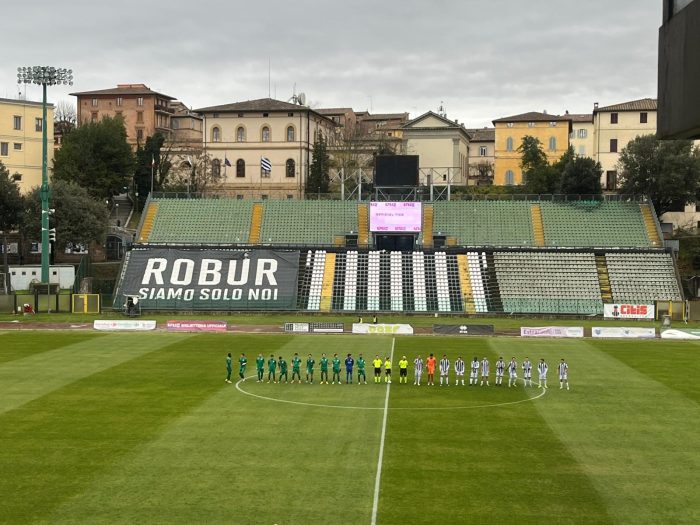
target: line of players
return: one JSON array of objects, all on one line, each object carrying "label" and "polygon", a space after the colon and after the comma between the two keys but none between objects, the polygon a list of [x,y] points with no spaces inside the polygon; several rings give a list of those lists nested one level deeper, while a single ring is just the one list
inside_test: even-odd
[{"label": "line of players", "polygon": [[[427,374],[427,386],[434,386],[436,366],[439,370],[440,386],[449,386],[449,379],[451,364],[447,356],[443,355],[438,364],[436,358],[432,353],[425,360],[419,355],[414,360],[414,385],[420,386],[424,368]],[[267,383],[288,382],[288,362],[281,356],[277,359],[272,353],[267,361],[260,353],[256,359],[257,382],[264,382],[265,368],[267,364]],[[470,364],[469,386],[490,386],[490,362],[486,356],[480,362],[476,355]],[[329,365],[332,369],[332,384],[341,384],[341,360],[336,353],[331,360],[323,353],[319,363],[321,384],[329,384],[328,377]],[[366,371],[366,361],[360,353],[356,362],[350,353],[344,360],[345,372],[345,384],[352,384],[354,368],[357,368],[357,384],[367,384]],[[500,357],[495,363],[495,386],[501,386],[506,369],[508,371],[508,387],[517,385],[518,364],[514,356],[508,364]],[[374,369],[374,383],[381,383],[383,375],[385,383],[391,384],[392,362],[388,355],[383,361],[377,354],[372,362]],[[464,386],[466,366],[465,362],[460,355],[454,363],[455,384]],[[570,389],[568,378],[568,364],[562,358],[557,367],[561,389]],[[547,388],[547,375],[550,368],[543,358],[536,366],[539,379],[538,388]],[[523,372],[524,385],[532,387],[532,379],[533,363],[526,356],[520,367]],[[291,382],[301,383],[301,359],[296,352],[291,360],[292,370]],[[316,361],[310,353],[306,361],[306,383],[313,384]],[[399,383],[408,383],[408,361],[405,354],[399,362]],[[248,360],[243,352],[239,359],[239,377],[244,380]],[[226,359],[227,375],[226,382],[231,384],[232,358],[230,352]],[[279,367],[279,379],[277,373]]]}]

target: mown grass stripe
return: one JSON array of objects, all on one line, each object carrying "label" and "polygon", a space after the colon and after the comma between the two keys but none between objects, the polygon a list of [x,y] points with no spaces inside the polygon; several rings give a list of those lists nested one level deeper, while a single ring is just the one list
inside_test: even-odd
[{"label": "mown grass stripe", "polygon": [[0,333],[3,337],[0,340],[0,366],[4,363],[57,349],[86,341],[95,340],[106,336],[106,334],[93,332],[77,331],[56,331],[49,334],[45,333],[37,334],[32,332],[20,331]]}]

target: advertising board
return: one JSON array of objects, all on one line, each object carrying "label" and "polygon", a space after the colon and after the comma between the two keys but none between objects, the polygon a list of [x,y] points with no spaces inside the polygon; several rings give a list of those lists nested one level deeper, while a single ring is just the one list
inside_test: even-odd
[{"label": "advertising board", "polygon": [[592,336],[595,338],[636,338],[647,339],[656,337],[656,332],[655,328],[629,327],[592,327]]},{"label": "advertising board", "polygon": [[176,332],[227,332],[227,321],[191,320],[168,320],[166,326],[167,331]]},{"label": "advertising board", "polygon": [[580,338],[584,337],[584,331],[583,327],[551,326],[545,327],[521,327],[521,337],[547,337],[570,338]]},{"label": "advertising board", "polygon": [[93,324],[94,329],[102,331],[148,331],[156,329],[156,320],[95,320]]},{"label": "advertising board", "polygon": [[370,202],[370,231],[374,232],[403,233],[420,232],[422,228],[422,202]]},{"label": "advertising board", "polygon": [[473,336],[494,335],[494,325],[483,325],[467,324],[455,325],[433,324],[433,333],[445,335],[458,335]]},{"label": "advertising board", "polygon": [[408,335],[413,334],[413,329],[411,325],[403,324],[379,324],[357,323],[353,323],[352,328],[352,333],[357,334],[393,334]]},{"label": "advertising board", "polygon": [[653,304],[631,304],[619,303],[617,304],[604,304],[604,317],[614,319],[654,319],[655,313],[655,308]]}]

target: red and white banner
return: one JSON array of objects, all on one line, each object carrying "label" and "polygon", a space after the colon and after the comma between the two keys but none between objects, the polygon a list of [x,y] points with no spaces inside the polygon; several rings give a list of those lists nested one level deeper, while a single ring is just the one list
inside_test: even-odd
[{"label": "red and white banner", "polygon": [[655,315],[655,308],[653,304],[631,304],[619,303],[617,304],[604,304],[604,317],[612,319],[654,319]]},{"label": "red and white banner", "polygon": [[167,331],[174,332],[227,332],[227,321],[187,320],[168,320],[166,327]]}]

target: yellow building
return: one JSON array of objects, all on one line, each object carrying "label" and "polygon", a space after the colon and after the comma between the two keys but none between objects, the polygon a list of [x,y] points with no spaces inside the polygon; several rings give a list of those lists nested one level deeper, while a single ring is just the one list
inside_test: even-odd
[{"label": "yellow building", "polygon": [[[17,182],[22,193],[26,193],[34,187],[41,185],[42,175],[42,104],[38,102],[0,98],[0,160],[6,167]],[[50,142],[48,149],[48,167],[52,167],[53,155],[53,105],[48,105],[47,112],[48,127],[47,131]]]},{"label": "yellow building", "polygon": [[493,121],[495,128],[495,148],[494,185],[519,185],[523,183],[523,177],[521,165],[521,154],[517,151],[526,135],[539,139],[550,163],[559,159],[567,150],[569,146],[569,139],[572,128],[572,119],[569,115],[559,116],[536,112],[530,112],[522,114],[498,119]]}]

